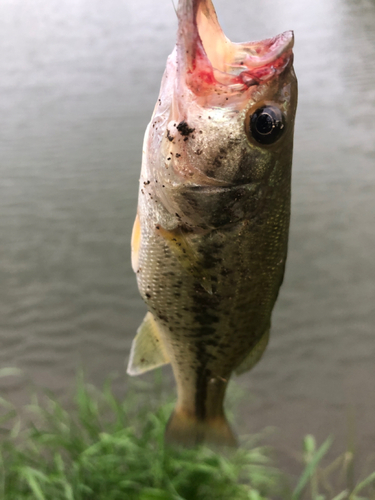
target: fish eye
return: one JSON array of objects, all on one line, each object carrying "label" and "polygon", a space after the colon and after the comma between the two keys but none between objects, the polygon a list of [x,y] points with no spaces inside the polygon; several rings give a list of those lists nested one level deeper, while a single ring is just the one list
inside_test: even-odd
[{"label": "fish eye", "polygon": [[283,114],[279,108],[275,106],[264,106],[259,108],[247,118],[246,131],[249,138],[251,137],[255,139],[258,143],[267,145],[272,144],[278,140],[283,133],[285,128],[285,119]]}]

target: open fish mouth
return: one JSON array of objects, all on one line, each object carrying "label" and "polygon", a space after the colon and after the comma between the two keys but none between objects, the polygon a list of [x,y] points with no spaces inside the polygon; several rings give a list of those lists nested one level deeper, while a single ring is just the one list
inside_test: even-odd
[{"label": "open fish mouth", "polygon": [[180,77],[185,79],[186,85],[197,95],[206,95],[213,92],[227,93],[246,91],[249,87],[271,79],[281,73],[292,61],[293,57],[292,50],[294,42],[293,31],[287,31],[274,37],[260,41],[241,43],[233,43],[224,34],[218,22],[215,10],[211,0],[180,0],[178,7],[177,59],[180,72]]}]

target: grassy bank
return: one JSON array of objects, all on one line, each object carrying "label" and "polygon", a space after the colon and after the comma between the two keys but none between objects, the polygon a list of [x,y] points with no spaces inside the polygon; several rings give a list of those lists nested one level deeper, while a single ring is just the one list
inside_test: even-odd
[{"label": "grassy bank", "polygon": [[[261,436],[252,436],[239,450],[217,453],[205,447],[186,449],[165,446],[163,437],[165,425],[174,406],[163,396],[160,382],[156,382],[152,392],[136,382],[123,402],[114,396],[109,382],[99,391],[78,377],[74,409],[68,412],[52,398],[45,396],[39,401],[35,398],[20,418],[8,402],[1,400],[0,441],[0,500],[232,500],[292,499],[312,498],[316,500],[375,499],[375,473],[355,485],[350,485],[352,457],[347,452],[323,470],[320,464],[330,445],[329,439],[318,448],[310,435],[305,438],[303,454],[305,465],[297,484],[291,486],[289,480],[271,461],[268,448],[261,446]],[[341,478],[338,486],[336,478]]]}]

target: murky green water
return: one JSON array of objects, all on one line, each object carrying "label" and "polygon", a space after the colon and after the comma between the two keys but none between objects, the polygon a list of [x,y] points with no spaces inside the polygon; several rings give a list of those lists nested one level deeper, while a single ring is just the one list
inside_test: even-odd
[{"label": "murky green water", "polygon": [[[2,0],[0,10],[0,366],[18,366],[24,370],[24,378],[1,380],[1,392],[19,403],[27,401],[31,383],[65,394],[71,388],[77,365],[84,364],[92,381],[99,383],[111,372],[118,371],[122,378],[118,386],[127,384],[124,366],[132,337],[145,312],[130,265],[129,242],[135,210],[143,133],[152,111],[167,56],[173,47],[177,20],[170,0],[143,0],[141,8],[136,0],[35,0]],[[295,65],[301,89],[296,128],[290,249],[286,277],[273,318],[272,340],[264,359],[252,372],[238,380],[253,396],[243,403],[238,425],[241,432],[255,432],[270,424],[282,429],[273,439],[281,450],[298,447],[302,435],[310,431],[321,438],[333,432],[337,435],[338,449],[345,444],[348,414],[355,413],[357,449],[368,452],[375,449],[375,361],[375,229],[375,3],[371,0],[317,0],[309,3],[296,0],[234,1],[216,0],[218,15],[228,36],[235,41],[264,38],[288,29],[296,30]]]}]

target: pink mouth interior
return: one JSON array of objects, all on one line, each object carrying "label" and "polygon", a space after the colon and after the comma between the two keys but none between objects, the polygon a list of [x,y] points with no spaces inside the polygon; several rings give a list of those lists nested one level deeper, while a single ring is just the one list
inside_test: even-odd
[{"label": "pink mouth interior", "polygon": [[186,77],[186,82],[193,92],[199,95],[215,92],[219,93],[243,92],[250,86],[267,80],[282,72],[292,59],[293,33],[289,31],[272,38],[257,42],[233,43],[224,35],[218,22],[211,0],[180,0],[178,12],[179,22],[178,41],[177,41],[179,61],[181,61]]}]

